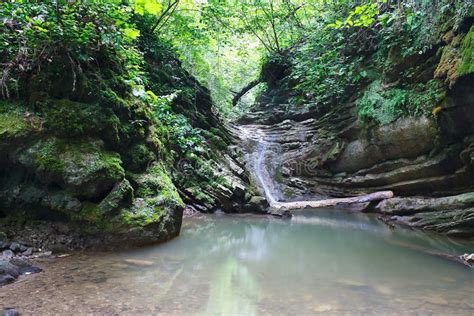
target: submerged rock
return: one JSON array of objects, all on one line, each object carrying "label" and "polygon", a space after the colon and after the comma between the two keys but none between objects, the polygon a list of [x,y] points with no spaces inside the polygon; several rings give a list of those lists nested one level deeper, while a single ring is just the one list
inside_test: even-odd
[{"label": "submerged rock", "polygon": [[14,256],[14,252],[12,250],[8,249],[9,250],[4,250],[2,253],[2,258],[7,259],[9,259],[13,257]]},{"label": "submerged rock", "polygon": [[20,251],[20,247],[21,248],[19,243],[15,242],[13,242],[12,244],[11,242],[10,249],[11,251],[15,252],[15,253]]},{"label": "submerged rock", "polygon": [[26,259],[18,258],[14,258],[10,260],[10,263],[15,266],[18,267],[20,275],[21,274],[27,274],[38,273],[42,271],[42,269],[38,267],[33,265],[31,262]]},{"label": "submerged rock", "polygon": [[12,257],[8,258],[2,257],[4,258],[0,258],[0,286],[6,285],[13,282],[21,275],[27,275],[40,272],[43,270],[38,267],[33,265],[31,262],[26,259],[17,257]]},{"label": "submerged rock", "polygon": [[3,286],[12,283],[16,280],[16,278],[8,274],[4,274],[0,273],[0,286]]},{"label": "submerged rock", "polygon": [[412,227],[420,228],[445,234],[455,236],[465,237],[474,236],[474,193],[467,193],[458,195],[439,198],[417,198],[413,197],[407,198],[392,198],[381,202],[372,210],[390,216],[390,220],[408,225]]},{"label": "submerged rock", "polygon": [[155,263],[153,262],[148,260],[132,259],[124,259],[124,262],[131,265],[142,267],[149,267],[153,265]]},{"label": "submerged rock", "polygon": [[473,268],[474,268],[474,253],[472,254],[465,254],[461,256],[460,257],[461,260],[467,265]]},{"label": "submerged rock", "polygon": [[2,286],[14,282],[21,275],[28,275],[41,272],[43,270],[30,261],[41,256],[42,254],[47,253],[52,254],[51,251],[37,252],[33,246],[32,248],[30,242],[20,241],[10,242],[6,239],[1,246],[5,249],[0,255],[0,286]]},{"label": "submerged rock", "polygon": [[9,275],[15,278],[16,280],[20,274],[20,268],[17,266],[11,263],[10,260],[1,260],[0,263],[0,275]]},{"label": "submerged rock", "polygon": [[31,247],[27,248],[22,254],[24,256],[31,256],[33,253],[34,249]]},{"label": "submerged rock", "polygon": [[2,312],[1,316],[19,316],[20,314],[16,309],[12,308],[5,308]]}]

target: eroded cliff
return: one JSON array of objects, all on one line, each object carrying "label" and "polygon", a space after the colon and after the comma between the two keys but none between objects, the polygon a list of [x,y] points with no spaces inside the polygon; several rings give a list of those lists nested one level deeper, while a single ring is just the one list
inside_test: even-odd
[{"label": "eroded cliff", "polygon": [[[289,50],[286,56],[271,60],[263,67],[262,76],[268,87],[252,110],[239,121],[249,129],[261,131],[262,139],[273,143],[281,159],[275,177],[279,184],[283,200],[298,200],[327,197],[342,197],[368,193],[381,190],[393,190],[398,197],[418,197],[423,204],[423,197],[441,197],[473,191],[474,116],[473,21],[472,11],[461,18],[447,18],[437,23],[432,31],[436,35],[426,50],[418,52],[406,52],[403,47],[395,43],[387,47],[377,35],[377,30],[363,36],[362,42],[355,43],[347,41],[337,53],[344,66],[356,65],[351,76],[359,76],[358,80],[332,81],[330,65],[320,65],[328,67],[320,85],[328,90],[301,92],[297,74],[298,66],[293,60],[294,51]],[[470,236],[474,235],[474,214],[469,203],[458,203],[447,209],[434,207],[417,211],[414,207],[402,217],[392,218],[412,225],[454,235]],[[385,213],[391,204],[387,202],[374,208]],[[322,55],[315,54],[310,66],[323,61]],[[407,36],[402,32],[395,36]],[[332,92],[336,88],[339,96]]]}]

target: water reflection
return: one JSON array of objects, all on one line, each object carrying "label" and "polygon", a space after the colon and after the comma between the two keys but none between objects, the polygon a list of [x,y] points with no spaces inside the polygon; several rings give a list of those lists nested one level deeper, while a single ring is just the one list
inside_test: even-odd
[{"label": "water reflection", "polygon": [[211,281],[209,296],[206,309],[204,315],[216,314],[225,315],[256,315],[257,311],[256,303],[259,299],[260,290],[257,283],[249,269],[233,258],[229,258],[221,265]]},{"label": "water reflection", "polygon": [[[373,217],[331,210],[323,211],[304,210],[292,221],[250,216],[210,216],[186,219],[181,237],[160,246],[110,254],[80,254],[49,264],[43,273],[0,291],[0,301],[28,312],[61,313],[72,311],[87,313],[219,314],[224,315],[343,313],[363,314],[376,312],[388,314],[399,313],[473,314],[474,273],[466,267],[433,254],[438,253],[458,254],[474,251],[472,244],[405,229],[391,229]],[[36,297],[24,294],[39,292]]]}]

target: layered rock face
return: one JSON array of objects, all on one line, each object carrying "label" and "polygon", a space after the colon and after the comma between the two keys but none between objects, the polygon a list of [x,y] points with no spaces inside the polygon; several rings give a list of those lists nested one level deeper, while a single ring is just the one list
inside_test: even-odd
[{"label": "layered rock face", "polygon": [[[324,196],[341,197],[368,193],[381,190],[393,190],[396,196],[403,197],[421,196],[440,197],[474,191],[474,74],[472,65],[474,49],[472,38],[474,31],[471,18],[466,18],[460,25],[444,27],[442,39],[424,54],[404,57],[396,47],[391,49],[383,69],[372,67],[370,54],[365,63],[365,69],[376,73],[376,80],[365,82],[357,87],[347,87],[345,102],[324,107],[308,102],[305,106],[295,107],[289,105],[289,98],[295,94],[290,78],[292,69],[289,65],[270,66],[263,74],[268,84],[268,88],[252,111],[242,118],[240,122],[262,133],[264,138],[279,147],[282,162],[277,177],[285,200],[299,200]],[[367,93],[380,94],[384,91],[427,82],[437,82],[442,84],[442,102],[428,105],[433,110],[429,115],[409,116],[381,123],[363,121],[358,116],[358,106]],[[411,225],[455,235],[474,236],[471,205],[457,205],[446,209],[434,208],[422,211],[415,208],[405,214],[404,222]],[[449,229],[444,225],[451,225],[456,228]],[[386,203],[384,209],[390,208]]]}]

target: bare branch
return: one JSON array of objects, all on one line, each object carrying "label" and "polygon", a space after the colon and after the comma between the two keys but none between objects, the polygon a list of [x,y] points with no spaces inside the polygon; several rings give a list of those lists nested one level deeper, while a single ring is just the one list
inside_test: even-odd
[{"label": "bare branch", "polygon": [[161,29],[160,23],[165,19],[166,22],[168,19],[167,16],[170,12],[171,10],[171,14],[173,13],[177,6],[179,2],[179,0],[174,0],[176,1],[171,2],[171,0],[168,0],[168,4],[165,10],[163,10],[157,19],[155,23],[151,29],[151,32],[154,32],[158,27],[159,25]]}]

